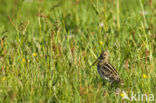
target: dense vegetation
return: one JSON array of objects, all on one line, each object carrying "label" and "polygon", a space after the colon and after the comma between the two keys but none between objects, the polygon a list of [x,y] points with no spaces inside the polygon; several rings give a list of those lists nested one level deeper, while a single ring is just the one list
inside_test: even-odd
[{"label": "dense vegetation", "polygon": [[[131,92],[156,95],[156,70],[155,66],[156,60],[156,0],[50,0],[1,0],[0,3],[0,77],[0,103],[14,102],[35,103],[41,102],[58,103],[105,103],[112,103],[131,102],[128,100],[122,100],[122,91],[126,92],[131,97]],[[109,58],[110,62],[117,70],[124,83],[123,87],[120,84],[117,88],[111,87],[111,83],[104,80],[98,74],[96,65],[91,68],[88,67],[99,57],[102,50],[107,50],[110,54]]]}]

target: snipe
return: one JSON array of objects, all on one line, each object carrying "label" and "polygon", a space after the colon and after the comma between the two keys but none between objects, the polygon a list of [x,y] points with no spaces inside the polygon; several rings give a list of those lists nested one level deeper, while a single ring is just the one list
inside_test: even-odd
[{"label": "snipe", "polygon": [[103,51],[100,56],[90,67],[90,68],[97,62],[98,62],[97,69],[98,72],[102,78],[107,80],[113,83],[119,83],[117,84],[121,83],[121,81],[120,77],[117,72],[115,68],[108,62],[108,57],[109,55],[107,51]]}]

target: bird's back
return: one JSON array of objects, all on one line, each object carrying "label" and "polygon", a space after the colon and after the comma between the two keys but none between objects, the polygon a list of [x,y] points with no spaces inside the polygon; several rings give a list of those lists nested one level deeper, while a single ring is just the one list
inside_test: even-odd
[{"label": "bird's back", "polygon": [[119,83],[120,82],[120,78],[115,68],[109,63],[101,63],[103,64],[99,63],[98,62],[98,67],[97,68],[98,72],[102,78],[107,80],[113,82]]}]

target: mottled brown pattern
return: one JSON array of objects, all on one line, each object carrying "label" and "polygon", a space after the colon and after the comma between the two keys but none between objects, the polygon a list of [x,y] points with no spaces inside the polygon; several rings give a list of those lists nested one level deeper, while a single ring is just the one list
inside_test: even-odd
[{"label": "mottled brown pattern", "polygon": [[120,78],[116,70],[108,61],[108,52],[107,51],[103,51],[98,59],[99,60],[97,60],[92,64],[96,64],[94,63],[98,62],[97,69],[98,72],[102,78],[112,82],[119,83],[120,83]]}]

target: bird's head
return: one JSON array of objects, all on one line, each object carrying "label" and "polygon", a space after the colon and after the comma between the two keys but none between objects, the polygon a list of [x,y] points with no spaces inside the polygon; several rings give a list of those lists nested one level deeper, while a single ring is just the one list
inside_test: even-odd
[{"label": "bird's head", "polygon": [[102,51],[101,55],[100,55],[99,59],[108,59],[109,54],[108,53],[107,51]]},{"label": "bird's head", "polygon": [[102,60],[107,61],[108,59],[108,52],[106,51],[102,51],[101,55],[100,56],[89,68],[91,68],[95,63],[99,61],[104,61]]}]

